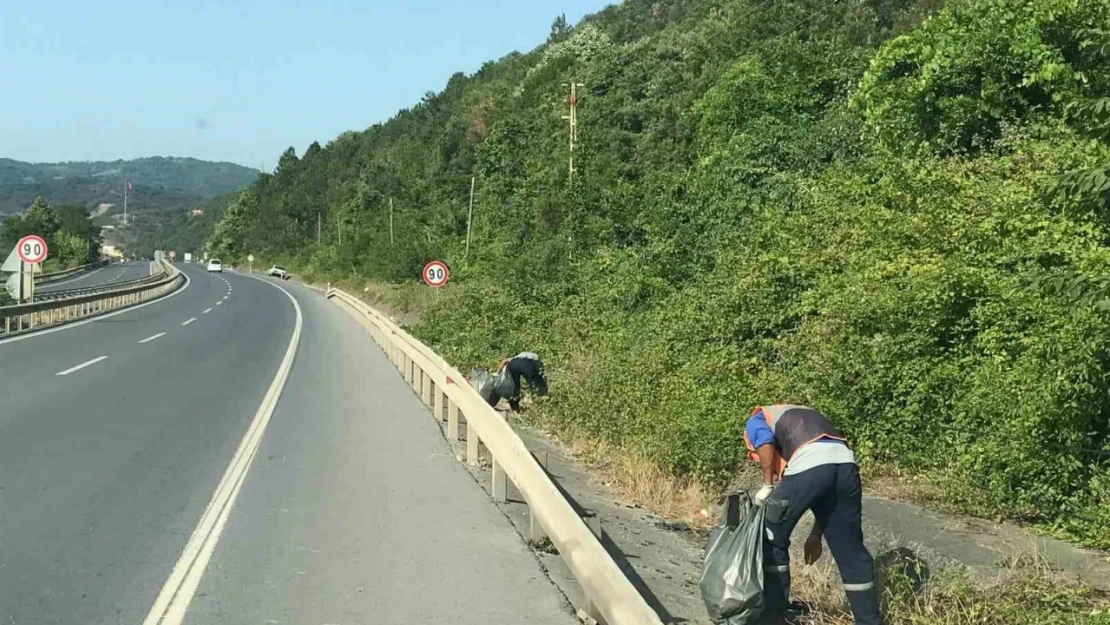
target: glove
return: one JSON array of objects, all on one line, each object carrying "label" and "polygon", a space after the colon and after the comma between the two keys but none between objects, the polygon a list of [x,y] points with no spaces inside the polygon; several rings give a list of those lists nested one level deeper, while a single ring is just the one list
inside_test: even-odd
[{"label": "glove", "polygon": [[822,553],[822,543],[820,535],[810,535],[805,542],[803,551],[805,563],[811,565],[817,562]]},{"label": "glove", "polygon": [[774,490],[774,486],[770,484],[764,484],[757,492],[754,498],[754,502],[756,506],[761,507],[766,503],[766,501]]}]

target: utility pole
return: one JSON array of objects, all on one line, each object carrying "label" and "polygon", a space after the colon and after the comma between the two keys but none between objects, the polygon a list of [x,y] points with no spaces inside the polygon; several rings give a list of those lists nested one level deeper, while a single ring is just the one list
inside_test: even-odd
[{"label": "utility pole", "polygon": [[394,240],[393,217],[393,199],[391,196],[389,199],[389,225],[390,243],[392,247]]},{"label": "utility pole", "polygon": [[124,197],[124,208],[123,225],[126,226],[127,224],[127,205],[128,191],[130,186],[130,182],[125,180]]},{"label": "utility pole", "polygon": [[464,260],[468,260],[471,238],[471,233],[473,213],[474,201],[475,183],[476,177],[472,176],[470,188],[470,197],[467,228],[466,250]]},{"label": "utility pole", "polygon": [[[568,120],[569,128],[569,173],[572,177],[575,172],[574,163],[574,150],[577,139],[577,87],[585,87],[583,83],[569,83],[570,91],[569,102],[569,114],[562,118]],[[568,86],[565,82],[563,86]]]},{"label": "utility pole", "polygon": [[321,236],[322,216],[318,211],[318,216],[317,239],[317,245],[319,245],[321,240]]},{"label": "utility pole", "polygon": [[338,227],[338,244],[341,248],[342,244],[342,221],[341,219],[337,221]]}]

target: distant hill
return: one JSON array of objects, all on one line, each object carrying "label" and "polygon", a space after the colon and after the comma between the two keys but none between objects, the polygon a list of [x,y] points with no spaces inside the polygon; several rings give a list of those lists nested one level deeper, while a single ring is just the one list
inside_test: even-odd
[{"label": "distant hill", "polygon": [[124,180],[131,180],[133,188],[129,196],[129,208],[138,211],[187,207],[205,199],[224,195],[253,182],[258,174],[257,170],[226,162],[210,162],[190,158],[150,157],[138,159],[103,162],[28,163],[0,158],[0,216],[21,212],[39,195],[51,204],[81,204],[91,209],[102,203],[122,204]]}]

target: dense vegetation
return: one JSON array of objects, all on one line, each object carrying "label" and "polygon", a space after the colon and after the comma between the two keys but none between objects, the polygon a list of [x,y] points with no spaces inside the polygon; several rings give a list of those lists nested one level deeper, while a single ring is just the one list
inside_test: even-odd
[{"label": "dense vegetation", "polygon": [[130,199],[138,209],[186,205],[200,198],[211,198],[235,191],[253,182],[258,174],[257,170],[226,162],[210,162],[187,158],[152,157],[125,161],[103,162],[29,163],[0,158],[0,213],[17,213],[25,209],[35,197],[43,197],[47,202],[61,204],[84,204],[91,209],[101,202],[122,204],[124,180],[130,180],[135,188]]},{"label": "dense vegetation", "polygon": [[[1083,306],[1053,284],[1110,275],[1110,146],[1110,6],[1103,0],[627,0],[571,27],[557,19],[548,41],[529,54],[513,54],[464,76],[383,124],[282,155],[278,169],[235,196],[209,242],[211,251],[231,260],[251,253],[283,258],[302,270],[383,281],[414,281],[424,261],[441,257],[453,267],[452,281],[414,329],[462,368],[526,348],[543,353],[551,368],[553,394],[530,414],[563,434],[603,440],[720,484],[744,459],[739,429],[753,404],[789,400],[818,406],[849,434],[869,471],[924,476],[954,505],[976,513],[1023,519],[1110,548],[1110,350],[1110,306]],[[568,173],[566,111],[569,82],[580,82],[575,174]],[[477,187],[472,243],[467,256],[468,191],[472,175]]]},{"label": "dense vegetation", "polygon": [[99,258],[100,228],[93,224],[86,209],[80,205],[49,206],[40,198],[36,198],[30,207],[20,215],[14,216],[4,221],[0,227],[0,259],[6,258],[21,237],[32,234],[42,236],[47,244],[49,255],[42,269],[47,272],[69,268],[94,261]]}]

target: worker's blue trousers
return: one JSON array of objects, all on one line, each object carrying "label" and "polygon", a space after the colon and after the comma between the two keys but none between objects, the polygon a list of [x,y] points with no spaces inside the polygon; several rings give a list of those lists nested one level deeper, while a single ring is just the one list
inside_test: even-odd
[{"label": "worker's blue trousers", "polygon": [[862,523],[862,491],[858,468],[854,463],[817,466],[793,475],[784,476],[766,503],[764,554],[765,606],[768,613],[787,610],[790,585],[789,556],[790,535],[804,513],[812,509],[830,551],[839,569],[856,625],[880,625],[882,621],[878,603],[878,594],[874,581],[873,561],[863,542]]}]

